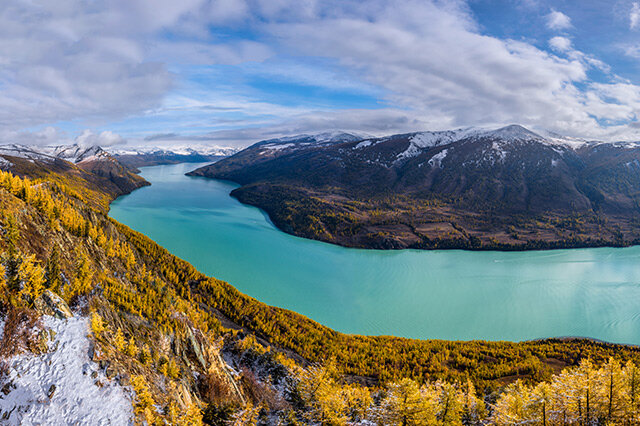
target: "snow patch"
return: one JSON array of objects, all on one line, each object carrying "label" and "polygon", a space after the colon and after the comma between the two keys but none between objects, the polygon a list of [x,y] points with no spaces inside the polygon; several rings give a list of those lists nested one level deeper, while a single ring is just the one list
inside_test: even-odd
[{"label": "snow patch", "polygon": [[438,146],[447,145],[479,132],[479,129],[473,128],[463,128],[454,130],[430,132],[423,132],[417,133],[409,139],[410,144],[408,148],[396,156],[396,162],[404,160],[419,155],[424,149]]},{"label": "snow patch", "polygon": [[370,140],[364,140],[356,145],[354,148],[355,149],[361,149],[372,145],[374,141]]},{"label": "snow patch", "polygon": [[492,142],[492,151],[497,155],[496,159],[501,162],[504,162],[506,158],[507,154],[507,153],[501,145],[496,142]]},{"label": "snow patch", "polygon": [[1,169],[5,170],[9,168],[14,164],[2,157],[0,157],[0,169]]},{"label": "snow patch", "polygon": [[296,145],[292,143],[286,143],[284,144],[272,144],[264,145],[264,148],[274,151],[278,151],[294,147]]},{"label": "snow patch", "polygon": [[[89,359],[88,319],[80,317],[74,317],[64,320],[59,320],[52,317],[43,317],[44,325],[55,332],[55,336],[49,346],[50,352],[39,355],[28,353],[9,358],[10,373],[6,383],[12,383],[9,394],[0,393],[0,417],[7,416],[6,422],[11,425],[28,424],[42,424],[131,425],[133,418],[131,401],[123,387],[106,379],[103,373],[99,371],[98,365]],[[54,389],[50,399],[50,389]]]},{"label": "snow patch", "polygon": [[438,153],[433,156],[428,162],[428,164],[432,167],[436,166],[440,168],[442,168],[442,160],[446,157],[448,153],[448,149],[444,149]]}]

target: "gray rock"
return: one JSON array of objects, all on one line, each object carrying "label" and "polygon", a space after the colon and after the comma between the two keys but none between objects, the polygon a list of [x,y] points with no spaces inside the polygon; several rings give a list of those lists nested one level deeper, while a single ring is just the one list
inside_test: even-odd
[{"label": "gray rock", "polygon": [[56,390],[56,385],[54,384],[52,384],[49,388],[47,392],[47,396],[50,400],[54,394]]},{"label": "gray rock", "polygon": [[58,295],[47,289],[43,292],[41,296],[36,299],[34,303],[37,310],[42,314],[55,316],[56,318],[63,319],[72,317],[73,315],[65,301]]}]

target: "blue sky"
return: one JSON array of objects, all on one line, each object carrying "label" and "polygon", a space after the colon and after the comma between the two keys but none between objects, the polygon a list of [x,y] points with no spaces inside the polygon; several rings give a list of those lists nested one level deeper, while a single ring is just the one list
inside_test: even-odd
[{"label": "blue sky", "polygon": [[488,0],[366,0],[185,0],[178,2],[167,0],[60,0],[55,2],[7,0],[0,10],[0,136],[3,142],[38,143],[66,143],[77,139],[102,144],[199,144],[240,147],[267,137],[341,129],[376,135],[423,130],[435,130],[465,126],[493,126],[514,123],[573,136],[607,140],[640,140],[640,2],[634,0],[600,1]]}]

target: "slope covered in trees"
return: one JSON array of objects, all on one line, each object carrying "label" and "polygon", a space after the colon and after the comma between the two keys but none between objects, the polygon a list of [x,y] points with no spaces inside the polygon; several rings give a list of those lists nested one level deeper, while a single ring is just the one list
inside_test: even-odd
[{"label": "slope covered in trees", "polygon": [[[552,419],[610,419],[631,418],[636,406],[634,366],[640,361],[640,349],[584,340],[548,340],[522,343],[422,341],[390,337],[371,337],[340,334],[293,312],[266,305],[237,291],[230,284],[205,276],[146,237],[106,217],[105,212],[91,202],[106,195],[86,180],[50,170],[44,177],[20,178],[6,172],[0,172],[0,199],[1,251],[0,297],[5,325],[1,347],[17,351],[41,349],[36,318],[40,315],[43,298],[57,293],[80,315],[89,316],[96,347],[90,357],[111,377],[135,389],[134,410],[139,422],[177,424],[222,424],[235,418],[236,424],[315,422],[334,424],[369,421],[386,424],[476,424],[481,420],[505,424],[516,418],[541,424],[540,413],[551,423]],[[588,363],[555,376],[561,370],[589,359]],[[570,381],[560,394],[559,379]],[[538,383],[549,381],[549,390]]]}]

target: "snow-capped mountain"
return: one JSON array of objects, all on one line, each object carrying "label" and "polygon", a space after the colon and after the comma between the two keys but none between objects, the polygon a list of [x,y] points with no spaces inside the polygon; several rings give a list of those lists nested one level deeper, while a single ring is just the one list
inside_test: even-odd
[{"label": "snow-capped mountain", "polygon": [[98,146],[83,146],[78,144],[54,146],[29,146],[14,144],[0,145],[0,169],[9,170],[18,174],[24,174],[31,168],[37,166],[44,172],[54,169],[59,171],[63,170],[76,173],[90,173],[103,188],[107,192],[117,195],[128,193],[141,186],[149,184],[144,179],[134,173],[134,170],[122,163],[116,158]]},{"label": "snow-capped mountain", "polygon": [[94,161],[102,159],[108,159],[110,154],[99,146],[83,146],[76,144],[72,145],[48,146],[42,148],[42,150],[54,157],[66,160],[73,163],[78,163],[86,161]]},{"label": "snow-capped mountain", "polygon": [[147,146],[135,147],[119,147],[109,148],[110,153],[121,162],[131,167],[140,167],[164,164],[172,164],[186,162],[194,163],[201,162],[212,162],[224,157],[235,154],[240,149],[229,147],[205,146],[196,145],[194,146],[180,146],[162,147]]},{"label": "snow-capped mountain", "polygon": [[334,132],[325,132],[314,134],[304,134],[270,139],[259,142],[255,145],[264,147],[268,149],[283,149],[287,147],[299,147],[313,145],[321,145],[350,142],[361,140],[369,136],[364,134],[336,131]]},{"label": "snow-capped mountain", "polygon": [[182,155],[186,156],[193,155],[197,155],[218,156],[222,157],[231,155],[239,151],[239,148],[227,147],[196,145],[187,146],[179,145],[170,147],[154,146],[124,147],[113,147],[107,148],[108,152],[117,156],[131,155],[166,154]]},{"label": "snow-capped mountain", "polygon": [[[282,211],[281,201],[290,199],[292,188],[305,200],[305,194],[330,197],[333,204],[336,195],[359,202],[396,195],[416,203],[440,203],[451,214],[463,216],[469,221],[468,215],[489,213],[506,217],[543,215],[620,214],[631,217],[640,213],[640,144],[589,141],[532,131],[517,124],[496,129],[466,128],[446,131],[420,132],[362,139],[351,138],[337,139],[330,143],[317,143],[298,137],[259,142],[240,152],[211,165],[196,170],[191,174],[235,181],[246,186],[235,191],[242,200],[266,209],[275,215]],[[314,206],[313,202],[296,199],[292,204]],[[296,225],[282,220],[281,225],[294,230]],[[442,220],[442,210],[428,220]],[[282,218],[294,218],[290,212]],[[319,212],[305,212],[316,217]]]}]

